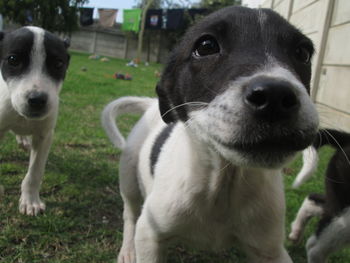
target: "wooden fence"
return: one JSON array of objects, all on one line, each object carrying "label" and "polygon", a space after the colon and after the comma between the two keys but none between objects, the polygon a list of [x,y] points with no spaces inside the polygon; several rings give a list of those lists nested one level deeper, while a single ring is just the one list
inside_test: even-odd
[{"label": "wooden fence", "polygon": [[272,8],[304,32],[314,43],[316,50],[316,54],[313,60],[312,97],[316,104],[320,113],[321,125],[324,127],[336,128],[350,132],[350,0],[265,0],[261,6],[267,8]]}]

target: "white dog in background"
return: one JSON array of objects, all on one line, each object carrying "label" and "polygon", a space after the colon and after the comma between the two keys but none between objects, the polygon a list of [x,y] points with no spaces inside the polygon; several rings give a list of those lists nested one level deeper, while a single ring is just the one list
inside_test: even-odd
[{"label": "white dog in background", "polygon": [[[38,27],[23,27],[12,32],[6,33],[0,32],[0,49],[1,61],[0,68],[1,72],[0,79],[0,140],[8,130],[17,134],[17,139],[21,145],[28,148],[31,143],[29,167],[27,174],[22,182],[19,208],[21,213],[29,215],[36,215],[45,209],[45,205],[40,199],[39,192],[57,118],[59,102],[59,95],[69,62],[69,55],[67,51],[69,43]],[[31,141],[27,140],[30,135]]]}]

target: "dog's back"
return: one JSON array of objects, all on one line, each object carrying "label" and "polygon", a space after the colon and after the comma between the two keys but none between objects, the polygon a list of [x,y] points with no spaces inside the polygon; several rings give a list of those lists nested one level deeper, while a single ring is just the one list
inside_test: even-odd
[{"label": "dog's back", "polygon": [[309,179],[314,173],[317,167],[318,161],[318,155],[317,150],[322,147],[327,145],[332,147],[336,149],[336,151],[340,151],[339,155],[342,154],[341,159],[345,158],[344,162],[350,163],[349,157],[350,155],[345,153],[345,148],[350,146],[350,134],[345,132],[333,129],[321,129],[319,132],[312,145],[303,151],[303,164],[302,168],[296,177],[293,183],[293,188],[297,188]]},{"label": "dog's back", "polygon": [[333,129],[320,129],[319,134],[315,139],[313,146],[317,149],[323,146],[328,145],[334,147],[335,149],[339,149],[350,145],[350,134],[346,132]]}]

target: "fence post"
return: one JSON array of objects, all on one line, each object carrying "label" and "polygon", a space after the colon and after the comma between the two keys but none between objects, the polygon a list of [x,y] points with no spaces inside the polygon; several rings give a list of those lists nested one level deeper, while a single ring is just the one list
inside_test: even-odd
[{"label": "fence post", "polygon": [[98,30],[94,29],[93,42],[92,48],[92,52],[90,53],[95,54],[96,53],[96,49],[97,35],[97,31]]},{"label": "fence post", "polygon": [[287,20],[290,21],[291,15],[292,17],[294,2],[294,0],[290,0],[289,5]]},{"label": "fence post", "polygon": [[125,38],[124,45],[124,59],[127,59],[128,58],[127,54],[128,56],[128,46],[129,44],[128,37],[125,33],[124,36],[124,40]]},{"label": "fence post", "polygon": [[334,7],[334,0],[325,0],[327,1],[326,6],[326,11],[325,18],[322,24],[320,29],[321,33],[320,40],[320,46],[315,64],[316,64],[315,68],[315,72],[313,80],[311,93],[311,97],[314,102],[316,102],[317,92],[318,92],[321,74],[321,70],[324,58],[326,45],[330,26]]}]

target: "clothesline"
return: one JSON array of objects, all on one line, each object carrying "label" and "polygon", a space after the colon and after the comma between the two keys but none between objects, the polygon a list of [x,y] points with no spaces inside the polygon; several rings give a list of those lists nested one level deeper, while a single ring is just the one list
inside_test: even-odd
[{"label": "clothesline", "polygon": [[[195,20],[196,16],[200,15],[204,15],[208,13],[208,9],[200,8],[193,8],[189,9],[151,9],[147,10],[145,28],[148,29],[157,29],[174,30],[181,29],[184,25],[184,15],[186,11],[187,11],[191,19]],[[138,32],[140,28],[142,10],[136,8],[134,9],[123,9],[123,17],[122,30],[127,31],[131,31]],[[118,9],[104,9],[98,8],[99,18],[99,25],[106,27],[110,27],[114,26],[118,11]],[[92,25],[94,21],[93,18],[93,14],[94,8],[81,8],[80,13],[80,22],[82,26]]]}]

